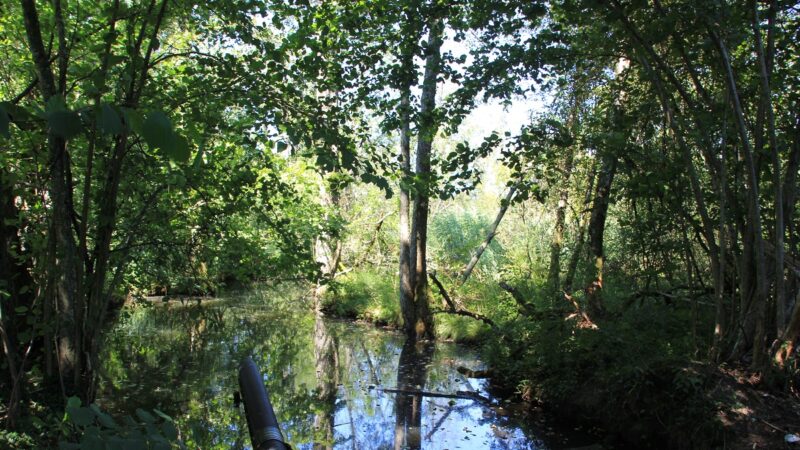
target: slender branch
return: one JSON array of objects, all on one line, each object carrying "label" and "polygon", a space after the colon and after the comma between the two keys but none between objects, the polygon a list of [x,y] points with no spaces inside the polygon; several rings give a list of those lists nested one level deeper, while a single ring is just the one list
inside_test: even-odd
[{"label": "slender branch", "polygon": [[443,299],[447,306],[447,309],[431,311],[434,313],[445,313],[469,317],[481,321],[494,328],[496,328],[496,324],[489,318],[481,314],[472,312],[465,309],[458,300],[454,301],[447,292],[443,285],[436,276],[435,271],[431,271],[428,275],[433,282],[437,287]]}]

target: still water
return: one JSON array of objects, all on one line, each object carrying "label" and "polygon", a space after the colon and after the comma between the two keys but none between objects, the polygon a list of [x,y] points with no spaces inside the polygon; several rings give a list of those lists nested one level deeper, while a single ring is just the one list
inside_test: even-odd
[{"label": "still water", "polygon": [[364,324],[330,320],[311,314],[303,304],[271,300],[267,294],[197,303],[155,303],[126,310],[107,340],[99,405],[118,414],[130,414],[137,408],[161,410],[173,417],[187,446],[194,449],[246,449],[251,447],[242,408],[233,407],[232,396],[237,388],[237,366],[244,356],[252,356],[260,369],[286,438],[294,449],[544,449],[544,444],[508,415],[486,389],[486,380],[469,378],[456,371],[459,366],[477,370],[483,367],[474,350],[456,344],[444,343],[421,345],[406,344],[403,335]]}]

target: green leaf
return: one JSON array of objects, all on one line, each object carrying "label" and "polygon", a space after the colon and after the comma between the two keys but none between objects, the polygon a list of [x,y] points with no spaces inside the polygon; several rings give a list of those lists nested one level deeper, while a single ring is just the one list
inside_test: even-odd
[{"label": "green leaf", "polygon": [[175,145],[168,149],[163,149],[169,158],[175,161],[180,162],[185,162],[189,160],[190,155],[191,151],[189,142],[187,138],[181,135],[175,134]]},{"label": "green leaf", "polygon": [[277,142],[277,152],[283,152],[287,147],[287,143],[282,141],[278,141],[280,142]]},{"label": "green leaf", "polygon": [[174,424],[169,421],[165,421],[161,426],[162,431],[165,438],[171,441],[176,440],[178,436],[178,432]]},{"label": "green leaf", "polygon": [[84,427],[89,425],[94,422],[95,415],[89,408],[83,407],[69,407],[65,408],[71,422],[78,426]]},{"label": "green leaf", "polygon": [[74,112],[66,110],[61,111],[54,111],[47,114],[47,119],[50,130],[56,135],[64,139],[70,139],[79,134],[82,130],[82,126],[79,115]]},{"label": "green leaf", "polygon": [[28,311],[28,308],[25,306],[19,306],[15,308],[14,311],[19,314],[23,314]]},{"label": "green leaf", "polygon": [[70,407],[77,408],[81,406],[81,399],[76,396],[72,396],[68,398],[67,403],[67,407],[69,408]]},{"label": "green leaf", "polygon": [[152,111],[145,119],[141,132],[142,135],[149,146],[155,149],[167,150],[175,146],[175,135],[173,131],[172,125],[168,117],[162,111]]},{"label": "green leaf", "polygon": [[110,429],[116,429],[117,425],[111,416],[101,411],[99,407],[92,403],[89,407],[95,414],[97,418],[99,423],[103,426]]},{"label": "green leaf", "polygon": [[126,57],[121,55],[119,55],[113,54],[109,56],[109,66],[113,66],[116,65],[125,61]]},{"label": "green leaf", "polygon": [[61,112],[68,111],[64,98],[58,95],[54,95],[49,98],[46,103],[45,110],[46,113]]},{"label": "green leaf", "polygon": [[173,419],[168,415],[161,411],[161,410],[155,408],[154,407],[153,412],[164,420],[169,422],[173,422]]},{"label": "green leaf", "polygon": [[4,106],[0,103],[0,134],[6,138],[10,138],[10,134],[9,129],[10,119],[9,115]]},{"label": "green leaf", "polygon": [[130,438],[132,439],[127,439],[122,447],[122,450],[147,450],[147,445],[146,441],[142,438]]},{"label": "green leaf", "polygon": [[123,132],[124,128],[119,115],[110,105],[103,103],[100,108],[97,125],[104,132],[111,135],[117,135]]},{"label": "green leaf", "polygon": [[122,108],[122,113],[129,130],[133,131],[141,135],[144,127],[144,121],[143,117],[139,111],[127,108]]},{"label": "green leaf", "polygon": [[135,412],[138,418],[144,422],[150,424],[154,423],[156,420],[154,416],[146,411],[142,409],[138,408]]},{"label": "green leaf", "polygon": [[93,433],[89,433],[87,429],[87,431],[81,439],[81,450],[104,450],[107,448],[103,440],[97,435],[96,431]]}]

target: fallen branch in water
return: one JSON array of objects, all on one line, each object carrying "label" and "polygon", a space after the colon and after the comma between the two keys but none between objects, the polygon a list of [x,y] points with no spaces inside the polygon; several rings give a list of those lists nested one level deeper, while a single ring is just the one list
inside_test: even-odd
[{"label": "fallen branch in water", "polygon": [[437,278],[435,272],[431,271],[429,276],[438,289],[447,307],[446,309],[431,311],[434,313],[445,313],[464,316],[479,320],[496,329],[496,326],[492,320],[481,314],[472,312],[463,307],[460,302],[454,302],[442,284]]},{"label": "fallen branch in water", "polygon": [[404,389],[382,388],[378,387],[373,390],[389,393],[427,397],[440,398],[461,399],[465,399],[479,401],[487,404],[491,404],[491,402],[488,398],[483,396],[476,392],[470,391],[461,391],[451,394],[409,389]]}]

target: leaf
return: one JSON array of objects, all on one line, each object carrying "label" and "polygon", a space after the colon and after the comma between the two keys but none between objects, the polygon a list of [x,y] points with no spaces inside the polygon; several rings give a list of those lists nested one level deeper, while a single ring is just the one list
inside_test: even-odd
[{"label": "leaf", "polygon": [[178,431],[173,423],[169,421],[165,421],[161,426],[162,431],[164,436],[167,440],[173,441],[177,439],[178,435]]},{"label": "leaf", "polygon": [[169,422],[173,422],[173,419],[168,415],[161,411],[161,410],[155,408],[154,407],[153,412],[164,420]]},{"label": "leaf", "polygon": [[71,422],[78,426],[84,427],[89,425],[93,423],[95,416],[93,412],[89,408],[83,407],[71,407],[67,406],[66,411]]},{"label": "leaf", "polygon": [[67,408],[71,407],[76,408],[81,406],[81,399],[76,396],[72,396],[68,398],[67,403]]},{"label": "leaf", "polygon": [[125,61],[126,57],[121,55],[119,55],[113,54],[109,56],[109,66],[113,66],[116,65]]},{"label": "leaf", "polygon": [[124,128],[119,115],[110,105],[103,103],[101,106],[97,121],[98,127],[104,132],[111,135],[117,135],[123,132]]},{"label": "leaf", "polygon": [[129,130],[133,131],[139,134],[142,134],[144,119],[139,111],[127,108],[122,108],[122,113]]},{"label": "leaf", "polygon": [[98,436],[96,432],[92,433],[86,432],[81,440],[81,450],[105,450],[106,446],[103,440]]},{"label": "leaf", "polygon": [[9,129],[10,119],[9,115],[4,106],[0,103],[0,134],[6,138],[10,138],[10,134]]},{"label": "leaf", "polygon": [[56,111],[48,113],[47,118],[48,125],[53,134],[66,140],[78,135],[82,130],[82,126],[79,115],[71,111],[66,110],[62,111]]},{"label": "leaf", "polygon": [[49,113],[58,112],[63,112],[68,110],[64,98],[58,95],[54,95],[49,98],[46,103],[45,112]]},{"label": "leaf", "polygon": [[165,150],[175,145],[175,137],[170,120],[162,111],[152,111],[146,118],[142,127],[141,133],[148,145],[155,149]]},{"label": "leaf", "polygon": [[137,408],[135,412],[138,418],[144,422],[150,424],[154,423],[156,420],[154,416],[143,409]]},{"label": "leaf", "polygon": [[142,438],[130,438],[132,439],[127,439],[122,447],[122,450],[147,450],[147,445],[146,441]]},{"label": "leaf", "polygon": [[179,162],[185,162],[189,159],[191,152],[190,145],[188,139],[184,136],[175,134],[175,144],[170,148],[164,150],[168,157],[173,160]]},{"label": "leaf", "polygon": [[99,407],[92,403],[89,407],[95,414],[97,418],[99,423],[103,426],[110,429],[116,429],[117,425],[111,416],[101,411]]}]

